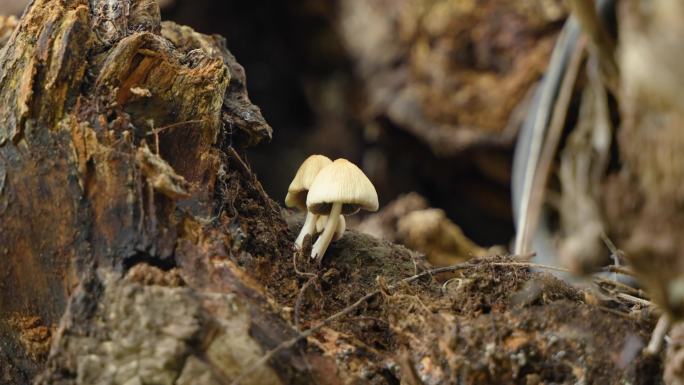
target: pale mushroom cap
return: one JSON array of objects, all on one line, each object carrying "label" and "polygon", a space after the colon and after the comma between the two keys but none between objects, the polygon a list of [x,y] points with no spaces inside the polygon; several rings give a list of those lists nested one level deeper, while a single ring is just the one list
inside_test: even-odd
[{"label": "pale mushroom cap", "polygon": [[302,163],[290,185],[285,200],[286,207],[296,207],[305,210],[308,191],[318,173],[325,167],[333,163],[327,156],[320,155],[311,155]]},{"label": "pale mushroom cap", "polygon": [[[346,230],[346,220],[344,216],[340,215],[339,221],[336,229],[335,230],[334,240],[339,240],[343,235]],[[329,217],[326,215],[322,215],[317,218],[316,224],[316,232],[321,233],[324,229],[327,221]]]},{"label": "pale mushroom cap", "polygon": [[307,208],[313,213],[321,215],[329,213],[333,203],[343,203],[342,213],[346,215],[354,213],[360,209],[368,211],[378,211],[378,198],[377,193],[373,185],[363,172],[354,164],[344,159],[338,159],[319,172],[309,190],[307,198]]}]

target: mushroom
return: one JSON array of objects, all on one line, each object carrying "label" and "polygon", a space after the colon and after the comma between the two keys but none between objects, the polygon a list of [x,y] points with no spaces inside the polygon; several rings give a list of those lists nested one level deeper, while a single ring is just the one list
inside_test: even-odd
[{"label": "mushroom", "polygon": [[298,236],[295,241],[295,245],[301,249],[306,234],[314,236],[317,216],[308,211],[306,204],[307,196],[309,189],[320,170],[333,163],[330,159],[322,155],[311,155],[302,163],[290,185],[285,200],[286,207],[295,207],[303,210],[307,210],[307,214],[304,224]]},{"label": "mushroom", "polygon": [[[336,229],[334,234],[333,241],[337,241],[337,240],[341,239],[346,229],[346,221],[343,215],[340,215],[339,221]],[[316,224],[316,233],[320,233],[324,230],[328,217],[327,215],[319,215]]]},{"label": "mushroom", "polygon": [[361,209],[368,211],[378,211],[378,199],[376,191],[373,185],[363,172],[355,165],[345,159],[338,159],[319,172],[309,190],[307,198],[307,207],[309,212],[319,215],[329,215],[322,233],[312,247],[311,257],[320,260],[324,254],[338,225],[341,215],[349,215],[355,213]]}]

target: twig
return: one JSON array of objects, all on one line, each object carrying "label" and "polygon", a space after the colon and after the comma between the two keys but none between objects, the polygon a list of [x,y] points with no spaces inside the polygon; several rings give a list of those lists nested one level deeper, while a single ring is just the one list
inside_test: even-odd
[{"label": "twig", "polygon": [[155,144],[155,150],[156,155],[160,155],[160,147],[159,136],[157,131],[153,129]]},{"label": "twig", "polygon": [[635,275],[634,273],[630,268],[617,265],[610,265],[603,268],[603,271],[621,274],[634,277]]},{"label": "twig", "polygon": [[174,128],[179,126],[183,126],[187,124],[196,123],[201,123],[205,121],[203,120],[188,120],[190,121],[186,121],[174,123],[169,125],[157,128],[153,128],[152,131],[147,133],[146,136],[152,135],[156,135],[168,129]]},{"label": "twig", "polygon": [[614,262],[614,270],[611,272],[614,272],[614,278],[617,282],[617,273],[633,276],[633,274],[629,273],[624,273],[616,269],[620,268],[620,258],[623,254],[623,252],[617,248],[613,242],[610,239],[605,232],[601,232],[601,237],[604,243],[611,253],[611,257]]},{"label": "twig", "polygon": [[304,293],[309,286],[318,278],[317,274],[301,271],[297,268],[297,256],[300,252],[296,250],[292,253],[293,257],[292,261],[294,270],[297,275],[304,276],[308,276],[309,278],[305,284],[303,285],[298,294],[295,302],[294,311],[294,318],[295,328],[299,333],[299,315],[300,311],[301,303]]},{"label": "twig", "polygon": [[201,123],[205,120],[190,120],[188,121],[179,122],[158,128],[152,127],[152,130],[146,134],[146,136],[153,135],[155,140],[155,144],[156,154],[159,155],[160,148],[159,145],[159,134],[168,129],[186,125],[186,124],[197,123]]},{"label": "twig", "polygon": [[621,312],[604,306],[597,305],[596,307],[600,310],[628,319],[633,320],[633,318],[630,314]]},{"label": "twig", "polygon": [[647,354],[653,355],[657,354],[660,350],[665,336],[670,326],[670,321],[668,315],[662,315],[659,319],[655,327],[651,338],[645,350]]},{"label": "twig", "polygon": [[377,317],[367,316],[358,316],[350,318],[352,320],[364,320],[373,321],[377,323],[389,324],[389,321]]},{"label": "twig", "polygon": [[295,303],[294,312],[294,320],[295,328],[298,332],[300,330],[299,325],[299,316],[301,305],[302,300],[305,292],[311,284],[313,284],[318,277],[316,275],[312,275],[302,287],[299,292],[296,299]]},{"label": "twig", "polygon": [[610,279],[605,278],[598,276],[594,276],[594,283],[600,287],[601,284],[606,284],[614,286],[616,289],[618,288],[626,292],[632,293],[634,296],[645,297],[646,295],[642,290],[634,288],[621,282]]},{"label": "twig", "polygon": [[486,263],[487,265],[496,266],[514,266],[543,269],[567,273],[572,273],[572,271],[568,269],[553,266],[534,263],[528,262],[492,262],[490,263]]},{"label": "twig", "polygon": [[293,254],[293,267],[296,274],[301,276],[316,277],[317,275],[313,273],[302,271],[299,270],[297,264],[297,256],[299,253],[299,251],[295,251],[291,254]]},{"label": "twig", "polygon": [[226,151],[229,156],[238,162],[243,173],[243,174],[252,180],[255,187],[264,200],[268,205],[274,213],[279,215],[279,210],[273,207],[273,203],[269,196],[263,189],[262,185],[256,178],[254,174],[251,169],[244,161],[233,147],[227,147]]},{"label": "twig", "polygon": [[258,360],[244,370],[231,384],[236,385],[240,384],[243,379],[247,377],[253,370],[261,366],[267,362],[282,350],[291,348],[293,346],[301,340],[308,337],[330,323],[348,314],[369,299],[380,293],[377,290],[364,296],[348,307],[341,311],[327,318],[317,325],[300,333],[299,335],[289,340],[284,341],[268,352]]},{"label": "twig", "polygon": [[245,163],[237,152],[233,147],[228,147],[226,150],[229,156],[233,158],[233,159],[237,161],[244,174],[245,174],[251,178],[255,178],[250,167]]},{"label": "twig", "polygon": [[617,248],[615,244],[612,241],[607,235],[605,232],[601,232],[601,237],[603,241],[606,246],[610,251],[613,254],[617,257],[618,256],[622,256],[623,252]]},{"label": "twig", "polygon": [[533,258],[537,256],[537,252],[527,252],[529,253],[525,253],[511,256],[510,258],[515,261],[524,262],[528,262]]},{"label": "twig", "polygon": [[653,303],[647,300],[640,298],[624,293],[617,293],[616,296],[621,299],[647,307],[652,307]]}]

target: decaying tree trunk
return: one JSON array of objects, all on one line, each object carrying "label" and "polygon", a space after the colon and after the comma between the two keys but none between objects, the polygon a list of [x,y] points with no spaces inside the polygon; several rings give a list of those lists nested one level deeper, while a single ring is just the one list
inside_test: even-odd
[{"label": "decaying tree trunk", "polygon": [[[25,384],[42,371],[37,383],[128,383],[134,379],[147,383],[210,383],[234,374],[248,361],[294,332],[280,317],[263,309],[265,298],[232,264],[211,260],[227,256],[223,238],[212,238],[208,230],[224,218],[227,209],[235,219],[246,209],[254,210],[254,216],[275,221],[272,227],[259,232],[245,227],[245,233],[283,238],[284,224],[238,156],[242,148],[270,137],[272,131],[246,96],[244,73],[218,37],[200,35],[188,28],[161,22],[155,1],[34,1],[0,54],[0,122],[0,196],[2,269],[0,275],[0,383]],[[251,376],[252,383],[301,382],[309,378],[298,354],[285,354],[273,361],[273,368],[282,367],[278,374],[268,367]],[[234,201],[251,193],[254,208]],[[189,276],[176,269],[177,264],[194,273]]]},{"label": "decaying tree trunk", "polygon": [[[591,295],[504,257],[466,263],[445,285],[431,278],[399,282],[428,268],[423,258],[404,248],[350,231],[330,248],[323,267],[293,257],[292,242],[297,219],[288,216],[265,194],[244,159],[244,149],[271,137],[271,129],[246,94],[244,72],[218,37],[201,35],[188,28],[161,21],[155,0],[34,0],[0,53],[0,384],[229,384],[240,378],[242,384],[359,384],[536,383],[545,382],[644,383],[658,377],[658,359],[647,360],[638,353],[653,323],[646,307],[614,299],[595,306]],[[297,329],[319,327],[302,339]],[[328,319],[342,310],[348,318]],[[271,350],[265,365],[254,365]]]}]

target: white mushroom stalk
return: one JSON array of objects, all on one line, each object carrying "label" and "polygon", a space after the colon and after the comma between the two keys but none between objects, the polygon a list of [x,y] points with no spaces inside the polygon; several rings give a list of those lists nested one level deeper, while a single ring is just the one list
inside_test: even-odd
[{"label": "white mushroom stalk", "polygon": [[333,204],[323,231],[312,247],[311,258],[316,259],[322,258],[329,245],[332,240],[338,226],[342,211],[343,204],[340,202],[333,203]]},{"label": "white mushroom stalk", "polygon": [[286,207],[295,207],[307,211],[307,214],[305,222],[295,241],[295,245],[298,249],[302,249],[304,238],[308,235],[313,236],[316,231],[316,222],[319,216],[308,211],[306,203],[309,189],[318,173],[325,167],[333,163],[330,159],[321,155],[311,155],[302,163],[290,185],[285,200]]},{"label": "white mushroom stalk", "polygon": [[[340,215],[337,228],[336,227],[335,233],[333,237],[333,242],[342,238],[346,229],[346,221],[344,215]],[[321,234],[324,230],[328,219],[328,215],[319,215],[316,224],[316,232]]]},{"label": "white mushroom stalk", "polygon": [[299,250],[302,248],[304,240],[307,235],[313,236],[316,231],[316,224],[319,218],[319,216],[308,211],[307,212],[306,218],[302,228],[300,232],[295,241],[295,244]]},{"label": "white mushroom stalk", "polygon": [[378,211],[378,198],[374,186],[362,171],[354,164],[344,159],[337,159],[331,164],[323,168],[318,174],[310,187],[307,197],[307,208],[311,213],[319,215],[329,215],[322,233],[312,247],[311,257],[320,261],[325,253],[338,227],[343,232],[345,227],[340,227],[340,215],[349,215],[355,213],[360,209],[371,211]]}]

